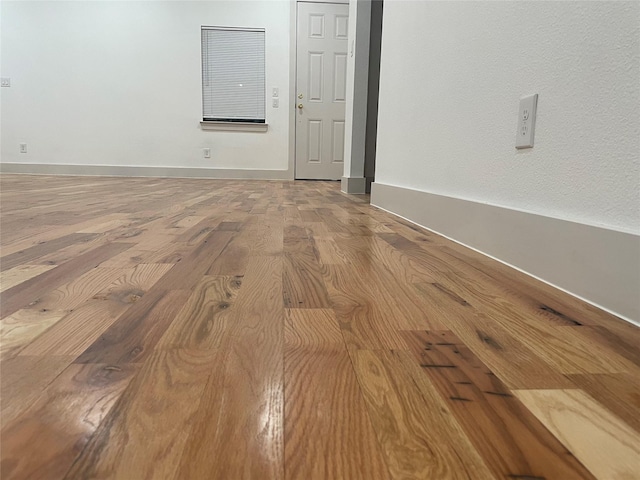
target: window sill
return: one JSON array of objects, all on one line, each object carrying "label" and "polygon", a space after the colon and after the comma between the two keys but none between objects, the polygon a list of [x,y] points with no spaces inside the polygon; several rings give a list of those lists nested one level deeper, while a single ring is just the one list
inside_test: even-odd
[{"label": "window sill", "polygon": [[202,130],[213,131],[234,131],[257,132],[266,132],[268,129],[268,123],[236,122],[230,122],[208,121],[201,121],[200,124]]}]

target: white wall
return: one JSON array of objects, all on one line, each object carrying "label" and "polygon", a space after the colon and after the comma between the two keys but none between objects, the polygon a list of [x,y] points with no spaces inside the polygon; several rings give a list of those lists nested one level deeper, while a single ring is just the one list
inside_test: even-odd
[{"label": "white wall", "polygon": [[[630,232],[640,232],[640,2],[445,2],[388,0],[384,7],[376,176],[376,182],[420,190]],[[519,97],[539,92],[535,148],[517,152],[514,147]]]},{"label": "white wall", "polygon": [[[12,87],[2,89],[2,161],[22,163],[182,167],[233,169],[289,170],[289,61],[291,23],[289,2],[272,0],[250,1],[227,1],[23,2],[1,1],[2,57],[1,62],[2,77],[11,77]],[[201,131],[201,78],[200,25],[262,27],[266,29],[267,111],[268,133]],[[280,105],[278,109],[271,108],[270,92],[276,85],[280,90]],[[28,143],[28,154],[18,154],[20,142]],[[203,159],[202,150],[211,147],[212,159]]]}]

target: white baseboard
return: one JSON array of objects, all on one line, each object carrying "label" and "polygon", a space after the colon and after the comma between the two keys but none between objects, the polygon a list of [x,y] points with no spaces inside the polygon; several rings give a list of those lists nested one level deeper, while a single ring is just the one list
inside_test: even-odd
[{"label": "white baseboard", "polygon": [[226,169],[179,167],[125,166],[99,165],[80,165],[46,164],[0,163],[0,173],[9,173],[63,175],[96,176],[156,177],[185,178],[251,179],[274,180],[293,180],[293,174],[287,170],[270,170]]},{"label": "white baseboard", "polygon": [[372,204],[509,265],[631,322],[640,326],[640,236],[633,234],[455,198],[374,182],[372,186]]}]

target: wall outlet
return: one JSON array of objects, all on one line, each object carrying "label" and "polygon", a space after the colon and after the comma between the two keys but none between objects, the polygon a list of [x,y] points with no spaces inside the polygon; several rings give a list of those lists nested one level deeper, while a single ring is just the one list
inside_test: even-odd
[{"label": "wall outlet", "polygon": [[206,158],[211,158],[211,149],[209,148],[204,148],[203,151],[203,157]]},{"label": "wall outlet", "polygon": [[19,152],[22,154],[26,154],[27,152],[27,144],[25,143],[20,143],[19,146]]},{"label": "wall outlet", "polygon": [[274,108],[278,108],[279,106],[279,99],[277,98],[272,98],[272,107]]},{"label": "wall outlet", "polygon": [[536,114],[538,94],[535,94],[520,98],[520,104],[518,118],[518,124],[516,136],[516,149],[530,148],[534,146],[534,137]]},{"label": "wall outlet", "polygon": [[6,77],[2,77],[0,80],[1,87],[10,87],[11,85],[11,79]]}]

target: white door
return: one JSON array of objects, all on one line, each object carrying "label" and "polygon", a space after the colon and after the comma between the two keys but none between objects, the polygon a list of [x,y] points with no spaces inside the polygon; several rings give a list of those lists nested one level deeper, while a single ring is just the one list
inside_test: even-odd
[{"label": "white door", "polygon": [[296,179],[324,179],[339,180],[343,175],[346,79],[348,32],[348,4],[317,3],[298,3],[297,22],[296,125]]}]

